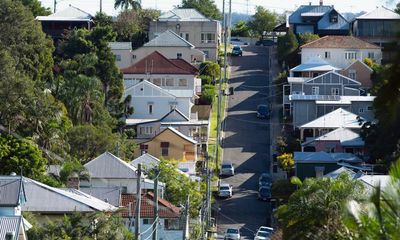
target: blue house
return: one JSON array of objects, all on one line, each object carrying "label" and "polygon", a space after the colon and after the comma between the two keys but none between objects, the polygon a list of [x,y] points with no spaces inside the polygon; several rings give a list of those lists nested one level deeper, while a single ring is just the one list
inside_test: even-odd
[{"label": "blue house", "polygon": [[288,19],[290,28],[296,35],[304,33],[309,33],[318,34],[319,36],[334,35],[349,35],[350,23],[339,13],[335,10],[333,6],[323,5],[323,1],[321,0],[319,5],[302,5],[295,11],[290,15]]}]

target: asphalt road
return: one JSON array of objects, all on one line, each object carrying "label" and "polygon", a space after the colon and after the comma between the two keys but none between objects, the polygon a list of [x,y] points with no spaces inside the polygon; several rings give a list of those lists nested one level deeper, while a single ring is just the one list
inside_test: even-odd
[{"label": "asphalt road", "polygon": [[229,199],[219,200],[215,206],[220,209],[217,215],[216,220],[218,224],[218,235],[221,236],[227,228],[240,228],[242,233],[242,239],[253,239],[254,234],[259,227],[269,225],[270,217],[270,204],[257,199],[258,185],[258,178],[261,172],[269,172],[270,160],[270,149],[269,120],[265,119],[257,119],[255,111],[258,104],[269,104],[268,94],[269,90],[268,87],[270,80],[268,76],[269,58],[269,51],[268,47],[252,46],[243,47],[243,57],[231,57],[230,87],[234,87],[234,95],[229,96],[229,100],[227,110],[227,116],[223,124],[225,133],[223,143],[224,152],[223,161],[229,161],[233,163],[235,167],[235,176],[222,179],[222,182],[230,183],[233,187],[233,197]]}]

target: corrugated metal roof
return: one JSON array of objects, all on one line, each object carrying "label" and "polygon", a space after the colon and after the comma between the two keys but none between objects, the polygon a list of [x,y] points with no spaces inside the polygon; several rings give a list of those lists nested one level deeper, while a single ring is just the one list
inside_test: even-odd
[{"label": "corrugated metal roof", "polygon": [[334,128],[334,129],[342,127],[351,128],[361,128],[361,126],[359,122],[359,118],[361,120],[365,120],[365,119],[357,115],[342,108],[339,108],[322,116],[316,119],[301,126],[300,125],[300,129],[313,128]]},{"label": "corrugated metal roof", "polygon": [[355,155],[350,153],[337,153],[315,152],[294,152],[294,159],[295,163],[335,163],[341,161],[357,163],[362,161],[362,160]]},{"label": "corrugated metal roof", "polygon": [[121,159],[112,154],[107,151],[84,165],[87,170],[92,178],[105,178],[103,179],[111,178],[122,179],[120,178],[127,179],[136,179],[137,177],[136,168],[130,165]]},{"label": "corrugated metal roof", "polygon": [[42,21],[61,21],[65,20],[66,21],[70,20],[83,21],[90,21],[94,18],[93,17],[92,15],[76,7],[70,5],[68,8],[62,10],[52,14],[48,16],[40,16],[36,17],[37,20]]},{"label": "corrugated metal roof", "polygon": [[132,48],[132,43],[130,42],[109,42],[108,45],[112,50],[131,50]]},{"label": "corrugated metal roof", "polygon": [[207,18],[195,9],[189,9],[191,8],[186,9],[176,8],[174,9],[169,11],[161,15],[158,20],[161,21],[213,21]]},{"label": "corrugated metal roof", "polygon": [[290,24],[303,23],[302,15],[311,16],[320,16],[326,13],[331,11],[333,8],[334,7],[330,6],[310,5],[302,5],[294,11],[289,17],[289,22]]},{"label": "corrugated metal roof", "polygon": [[80,190],[81,191],[89,195],[108,203],[113,205],[113,206],[117,207],[121,206],[121,192],[120,187],[81,187]]},{"label": "corrugated metal roof", "polygon": [[358,133],[356,133],[349,129],[341,127],[341,128],[336,129],[321,136],[312,140],[302,144],[304,146],[316,141],[338,141],[340,142],[342,146],[358,146],[360,147],[365,145],[365,143],[362,139]]},{"label": "corrugated metal roof", "polygon": [[22,193],[23,189],[21,189],[21,178],[18,176],[3,176],[5,177],[0,177],[0,206],[15,206],[19,205],[20,195]]},{"label": "corrugated metal roof", "polygon": [[15,237],[16,237],[15,240],[18,240],[19,238],[19,231],[21,227],[22,216],[0,216],[0,239],[2,240],[6,239],[6,234],[12,232],[13,232]]},{"label": "corrugated metal roof", "polygon": [[400,19],[400,15],[393,11],[383,6],[379,6],[381,7],[378,7],[372,11],[362,15],[358,17],[356,17],[357,20],[362,19],[393,19],[397,20]]},{"label": "corrugated metal roof", "polygon": [[311,58],[305,62],[289,70],[292,71],[300,72],[305,71],[324,71],[341,70],[338,68],[334,67],[324,60],[317,56]]},{"label": "corrugated metal roof", "polygon": [[160,160],[159,159],[155,157],[150,154],[147,153],[142,155],[130,162],[130,166],[131,165],[137,168],[138,164],[142,164],[142,166],[146,169],[151,169],[159,165]]},{"label": "corrugated metal roof", "polygon": [[336,179],[340,174],[345,173],[349,174],[352,178],[357,174],[353,171],[353,170],[346,167],[341,167],[337,169],[324,175],[324,177],[333,178],[331,179]]},{"label": "corrugated metal roof", "polygon": [[143,45],[143,47],[183,47],[194,48],[194,45],[184,39],[174,32],[170,30],[167,30],[156,37],[150,41]]}]

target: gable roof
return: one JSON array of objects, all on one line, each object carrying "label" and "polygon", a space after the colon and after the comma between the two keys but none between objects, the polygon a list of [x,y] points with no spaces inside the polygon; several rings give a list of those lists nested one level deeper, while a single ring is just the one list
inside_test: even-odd
[{"label": "gable roof", "polygon": [[24,203],[20,203],[21,197],[22,197],[24,202],[26,198],[23,182],[21,177],[19,176],[3,176],[5,177],[0,177],[0,207],[3,206],[17,206]]},{"label": "gable roof", "polygon": [[356,20],[367,19],[393,19],[400,20],[400,15],[390,9],[387,8],[383,6],[379,6],[381,7],[378,7],[372,11],[364,14],[358,17],[356,17]]},{"label": "gable roof", "polygon": [[121,205],[121,191],[120,187],[116,186],[111,186],[109,187],[82,187],[81,186],[80,191],[99,199],[112,205],[116,207],[122,206]]},{"label": "gable roof", "polygon": [[351,169],[343,166],[335,170],[324,175],[324,177],[333,178],[331,179],[336,179],[340,174],[345,173],[349,174],[352,179],[356,174],[357,173],[352,170],[352,169]]},{"label": "gable roof", "polygon": [[185,8],[187,9],[181,8],[175,8],[161,15],[158,19],[158,21],[213,21],[207,18],[195,9],[191,8]]},{"label": "gable roof", "polygon": [[[177,116],[181,118],[182,119],[178,120],[179,122],[184,121],[189,121],[191,120],[180,111],[176,108],[175,108],[173,109],[161,118],[159,119],[126,119],[126,124],[129,125],[136,125],[152,123],[157,122],[161,122],[165,120],[168,120],[168,117],[173,116],[171,117]],[[170,93],[170,91],[167,91],[165,92]],[[171,96],[173,96],[172,94]],[[171,121],[170,119],[169,121]]]},{"label": "gable roof", "polygon": [[129,163],[131,165],[137,168],[138,164],[142,164],[146,169],[150,169],[154,167],[159,165],[160,161],[159,159],[151,155],[151,154],[146,153],[138,157]]},{"label": "gable roof", "polygon": [[94,17],[90,14],[78,8],[71,5],[68,5],[70,6],[62,10],[47,16],[40,16],[36,17],[37,20],[42,21],[91,21]]},{"label": "gable roof", "polygon": [[340,161],[351,162],[357,163],[362,161],[362,160],[355,155],[350,153],[336,153],[316,152],[294,152],[294,159],[295,163],[336,163]]},{"label": "gable roof", "polygon": [[177,130],[175,128],[171,127],[167,127],[162,130],[156,135],[152,138],[148,140],[143,142],[144,143],[149,142],[156,138],[160,135],[166,131],[170,131],[176,135],[180,137],[186,141],[187,141],[193,144],[197,144],[197,141],[189,137],[188,137]]},{"label": "gable roof", "polygon": [[342,108],[339,108],[322,116],[314,120],[300,126],[300,129],[309,128],[338,128],[342,127],[349,128],[354,128],[358,129],[362,127],[361,126],[358,119],[362,120],[366,120],[365,119],[357,115]]},{"label": "gable roof", "polygon": [[351,36],[325,36],[321,38],[320,38],[309,43],[305,44],[300,47],[301,49],[306,48],[324,48],[324,49],[328,48],[349,49],[380,49],[380,47],[376,45],[367,42],[358,38]]},{"label": "gable roof", "polygon": [[195,67],[189,69],[188,65],[185,65],[180,62],[178,63],[170,60],[157,51],[155,51],[129,67],[120,70],[125,74],[170,74],[193,75],[197,75],[198,71]]},{"label": "gable roof", "polygon": [[311,58],[307,61],[289,70],[292,71],[300,72],[307,71],[324,71],[341,70],[331,65],[326,61],[317,56]]},{"label": "gable roof", "polygon": [[357,60],[353,62],[348,66],[344,69],[342,70],[345,71],[350,68],[354,65],[359,64],[363,65],[364,67],[372,73],[373,71],[373,69],[372,69],[362,61],[358,60]]},{"label": "gable roof", "polygon": [[84,166],[90,174],[91,178],[103,178],[108,179],[106,178],[127,179],[136,179],[137,177],[136,168],[130,165],[121,159],[112,154],[108,152],[105,152],[89,162],[84,165]]},{"label": "gable roof", "polygon": [[19,238],[20,232],[20,230],[24,230],[22,216],[0,216],[0,239],[6,239],[6,234],[11,232],[14,233],[14,237],[13,240],[23,240]]},{"label": "gable roof", "polygon": [[303,23],[302,17],[320,17],[329,12],[334,8],[332,6],[320,5],[302,5],[294,11],[289,17],[288,19],[290,24]]},{"label": "gable roof", "polygon": [[350,78],[339,73],[334,71],[330,71],[330,72],[325,73],[318,76],[314,78],[309,79],[305,81],[305,84],[317,84],[317,83],[322,84],[325,82],[323,81],[327,79],[332,83],[336,83],[338,84],[343,83],[343,85],[352,85],[361,86],[361,83],[356,80]]},{"label": "gable roof", "polygon": [[[158,198],[158,214],[160,218],[180,218],[180,209],[168,201],[160,198]],[[154,214],[154,197],[152,193],[146,193],[141,196],[141,207],[140,218],[153,218]],[[124,210],[122,212],[122,217],[128,217],[129,215],[128,209],[130,202],[131,204],[132,216],[136,215],[135,214],[136,208],[134,207],[136,203],[136,196],[133,194],[122,194],[122,206],[124,206]]]},{"label": "gable roof", "polygon": [[336,129],[321,136],[306,142],[301,145],[307,145],[311,143],[311,142],[322,141],[338,141],[340,142],[342,146],[363,146],[366,144],[365,143],[362,139],[359,134],[352,131],[352,130],[345,128],[341,127],[337,129]]},{"label": "gable roof", "polygon": [[183,47],[194,48],[195,46],[171,30],[166,30],[166,31],[162,33],[153,39],[143,45],[143,47]]},{"label": "gable roof", "polygon": [[[128,88],[125,89],[124,94],[127,95],[128,95],[127,92],[139,87],[146,85],[150,87],[151,88],[158,90],[161,95],[164,96],[169,96],[173,98],[174,98],[178,97],[174,95],[169,91],[154,84],[146,80],[143,80],[136,84],[128,87]],[[133,94],[129,94],[133,97],[137,96],[134,94]]]}]

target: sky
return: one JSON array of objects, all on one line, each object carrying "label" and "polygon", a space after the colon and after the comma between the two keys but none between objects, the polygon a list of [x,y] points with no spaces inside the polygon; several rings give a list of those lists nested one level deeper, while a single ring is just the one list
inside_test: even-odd
[{"label": "sky", "polygon": [[[255,14],[255,6],[260,5],[280,13],[284,12],[286,10],[290,11],[295,9],[299,6],[309,4],[310,1],[314,5],[319,4],[319,0],[239,0],[232,0],[232,12]],[[333,5],[340,12],[352,12],[357,13],[363,11],[370,11],[377,7],[382,5],[393,9],[397,1],[393,0],[323,0],[324,5]],[[71,4],[72,5],[92,14],[95,14],[98,10],[99,12],[100,0],[57,0],[57,11],[61,10]],[[162,11],[167,11],[180,4],[182,0],[142,0],[142,4],[143,8],[149,8],[158,9]],[[119,10],[114,10],[114,0],[102,0],[103,7],[103,11],[112,16],[118,15]],[[54,0],[40,0],[43,6],[48,7],[53,11]],[[223,0],[214,0],[220,10],[222,9]],[[226,0],[226,6],[229,0]]]}]

